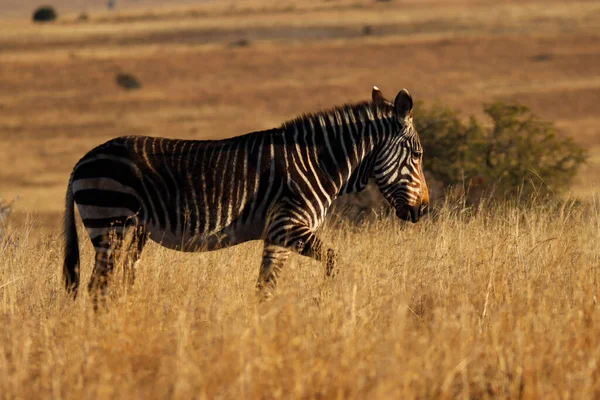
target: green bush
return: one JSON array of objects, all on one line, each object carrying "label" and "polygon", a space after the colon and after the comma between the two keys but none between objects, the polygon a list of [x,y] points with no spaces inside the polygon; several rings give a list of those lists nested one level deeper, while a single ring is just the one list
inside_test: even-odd
[{"label": "green bush", "polygon": [[579,167],[587,158],[586,152],[570,138],[558,134],[553,124],[540,119],[530,112],[527,107],[516,104],[495,103],[484,107],[485,114],[490,118],[492,124],[483,124],[472,117],[466,122],[461,119],[459,114],[447,108],[438,106],[427,108],[418,103],[415,112],[415,123],[418,130],[425,150],[424,161],[425,170],[446,188],[454,186],[468,186],[475,181],[479,185],[485,185],[488,191],[500,196],[511,196],[518,193],[527,196],[534,192],[540,194],[559,193],[568,188]]},{"label": "green bush", "polygon": [[140,80],[134,75],[129,73],[118,73],[115,79],[117,85],[126,90],[136,90],[142,88],[142,84]]},{"label": "green bush", "polygon": [[55,21],[58,17],[56,10],[51,6],[41,6],[35,10],[32,17],[33,21],[37,23],[42,22],[48,22]]},{"label": "green bush", "polygon": [[[472,117],[464,121],[457,112],[442,106],[425,107],[421,104],[416,104],[414,120],[424,147],[424,166],[431,197],[434,201],[444,196],[449,200],[458,200],[462,204],[478,203],[482,197],[489,198],[493,196],[502,199],[520,194],[522,199],[529,199],[534,192],[539,197],[552,193],[559,194],[569,186],[579,167],[586,160],[586,152],[570,138],[560,135],[551,123],[540,120],[523,105],[497,103],[483,107],[490,121],[484,124]],[[331,222],[350,221],[360,224],[376,221],[378,217],[389,214],[391,210],[374,184],[370,183],[364,192],[343,196],[334,203]]]},{"label": "green bush", "polygon": [[1,242],[4,237],[5,233],[5,229],[7,222],[9,216],[10,216],[15,199],[9,202],[4,201],[1,197],[0,199],[0,240]]}]

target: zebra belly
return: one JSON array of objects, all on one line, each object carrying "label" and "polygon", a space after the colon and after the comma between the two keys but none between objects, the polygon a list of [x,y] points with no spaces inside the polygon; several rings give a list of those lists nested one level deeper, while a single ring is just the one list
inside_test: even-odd
[{"label": "zebra belly", "polygon": [[148,226],[147,228],[150,238],[157,243],[167,248],[180,251],[189,252],[196,252],[211,251],[229,247],[253,240],[258,240],[263,238],[264,225],[259,222],[253,222],[244,224],[232,224],[223,228],[216,232],[202,233],[197,235],[192,232],[187,232],[183,235],[161,229],[154,226]]}]

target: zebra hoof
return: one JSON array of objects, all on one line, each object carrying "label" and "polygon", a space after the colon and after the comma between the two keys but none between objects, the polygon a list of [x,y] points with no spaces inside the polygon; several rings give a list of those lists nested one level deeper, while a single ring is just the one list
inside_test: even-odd
[{"label": "zebra hoof", "polygon": [[272,300],[273,294],[270,292],[260,292],[262,293],[258,293],[257,296],[259,304],[270,302]]},{"label": "zebra hoof", "polygon": [[339,271],[339,269],[334,267],[331,267],[327,266],[325,271],[324,278],[326,280],[333,280],[337,275]]},{"label": "zebra hoof", "polygon": [[256,289],[256,296],[259,303],[263,303],[268,302],[272,299],[273,295],[273,290],[266,286],[260,285],[262,284],[257,284]]}]

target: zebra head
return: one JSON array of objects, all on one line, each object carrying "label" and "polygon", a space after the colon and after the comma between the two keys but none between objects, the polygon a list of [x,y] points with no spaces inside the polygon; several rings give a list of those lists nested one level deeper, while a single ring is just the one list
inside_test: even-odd
[{"label": "zebra head", "polygon": [[387,137],[378,153],[374,168],[374,178],[380,191],[386,199],[395,209],[397,217],[406,221],[410,220],[415,224],[427,209],[429,201],[428,189],[423,171],[423,149],[417,132],[413,124],[413,100],[407,89],[402,89],[396,97],[393,103],[384,98],[383,93],[375,86],[372,93],[373,101],[378,107],[389,110],[396,116],[390,120],[390,125],[385,127],[389,130]]}]

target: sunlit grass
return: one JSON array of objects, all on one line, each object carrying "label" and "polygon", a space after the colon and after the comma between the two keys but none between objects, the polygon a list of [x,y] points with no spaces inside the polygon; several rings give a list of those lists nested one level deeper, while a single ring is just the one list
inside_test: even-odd
[{"label": "sunlit grass", "polygon": [[[560,207],[551,206],[485,208],[474,214],[446,204],[436,216],[416,225],[403,226],[389,219],[369,227],[327,230],[324,237],[339,250],[340,274],[331,282],[322,281],[323,267],[310,259],[293,255],[284,271],[279,289],[272,302],[258,306],[253,291],[260,261],[261,245],[257,242],[211,253],[181,254],[151,244],[144,250],[134,291],[128,295],[116,289],[107,310],[95,315],[86,291],[73,303],[62,290],[60,235],[54,235],[38,240],[32,226],[11,227],[0,248],[0,393],[9,398],[133,398],[197,397],[252,398],[421,398],[461,396],[527,398],[572,397],[593,398],[599,391],[600,317],[597,307],[600,227],[597,205],[582,206],[566,203]],[[80,231],[84,285],[91,269],[92,248]],[[120,279],[114,280],[113,289],[121,288]]]}]

